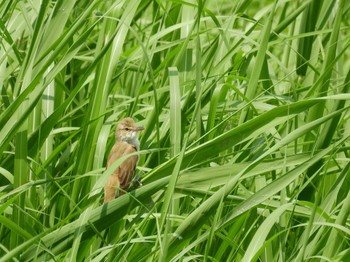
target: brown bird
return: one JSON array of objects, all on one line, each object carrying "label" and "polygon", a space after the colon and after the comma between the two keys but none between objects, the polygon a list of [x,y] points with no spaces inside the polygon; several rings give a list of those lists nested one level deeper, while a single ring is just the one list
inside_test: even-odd
[{"label": "brown bird", "polygon": [[[108,158],[107,163],[107,168],[123,156],[134,152],[139,151],[140,143],[137,136],[139,131],[145,129],[141,127],[138,127],[132,118],[128,117],[120,121],[116,129],[115,134],[116,138],[116,142],[111,151]],[[118,195],[122,195],[129,187],[135,172],[135,169],[139,159],[139,155],[133,155],[126,159],[113,173],[108,179],[105,185],[104,190],[104,204],[114,199],[118,190]]]}]

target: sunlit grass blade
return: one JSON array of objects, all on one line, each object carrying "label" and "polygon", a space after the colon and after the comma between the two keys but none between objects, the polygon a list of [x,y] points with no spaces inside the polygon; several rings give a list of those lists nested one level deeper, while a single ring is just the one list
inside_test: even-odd
[{"label": "sunlit grass blade", "polygon": [[169,84],[170,92],[170,133],[171,153],[171,157],[173,157],[179,153],[181,148],[181,106],[180,99],[181,101],[180,92],[180,85],[177,68],[169,68],[169,78],[170,86]]},{"label": "sunlit grass blade", "polygon": [[[269,16],[266,23],[263,28],[256,58],[253,69],[253,73],[250,78],[248,84],[245,96],[249,100],[247,101],[252,101],[257,94],[258,82],[260,78],[264,63],[269,41],[270,34],[272,26],[275,9],[278,1],[276,0],[272,6],[270,12]],[[249,107],[243,110],[240,116],[240,124],[244,122],[250,118],[250,117],[247,118],[250,106],[253,105],[249,104]]]},{"label": "sunlit grass blade", "polygon": [[261,247],[265,241],[269,233],[274,225],[279,219],[283,212],[285,212],[292,204],[293,206],[292,202],[287,204],[283,205],[278,208],[268,216],[260,226],[253,237],[248,247],[244,256],[241,261],[243,262],[256,261],[258,256],[257,255],[258,252]]}]

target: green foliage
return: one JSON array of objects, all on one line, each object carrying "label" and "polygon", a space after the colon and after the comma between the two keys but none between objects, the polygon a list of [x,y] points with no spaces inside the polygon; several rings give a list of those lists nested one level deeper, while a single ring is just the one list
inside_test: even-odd
[{"label": "green foliage", "polygon": [[[0,261],[84,261],[350,261],[350,204],[349,117],[350,65],[349,2],[344,0],[266,1],[248,0],[192,1],[108,1],[95,0],[81,1],[5,1],[0,4]],[[125,116],[131,116],[146,128],[141,134],[140,162],[137,171],[144,185],[102,206],[102,188],[108,177],[123,159],[105,169],[106,158],[114,140],[113,131],[117,122]]]}]

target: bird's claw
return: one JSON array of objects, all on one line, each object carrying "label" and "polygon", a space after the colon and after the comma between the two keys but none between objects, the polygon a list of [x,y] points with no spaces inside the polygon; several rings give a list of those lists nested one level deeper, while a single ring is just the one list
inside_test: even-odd
[{"label": "bird's claw", "polygon": [[141,176],[139,175],[135,177],[132,181],[132,183],[138,185],[136,186],[141,187],[143,185],[140,180]]}]

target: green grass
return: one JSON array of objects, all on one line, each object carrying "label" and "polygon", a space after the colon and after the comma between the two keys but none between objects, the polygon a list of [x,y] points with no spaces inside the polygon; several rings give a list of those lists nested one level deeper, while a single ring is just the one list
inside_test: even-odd
[{"label": "green grass", "polygon": [[[249,0],[193,1],[76,1],[1,1],[0,9],[0,261],[346,261],[350,260],[350,139],[349,103],[350,79],[350,3],[344,0],[316,1]],[[131,116],[146,128],[140,135],[141,144],[140,161],[137,171],[144,185],[106,204],[102,205],[104,182],[122,160],[106,170],[106,158],[114,142],[114,127],[125,116]]]}]

